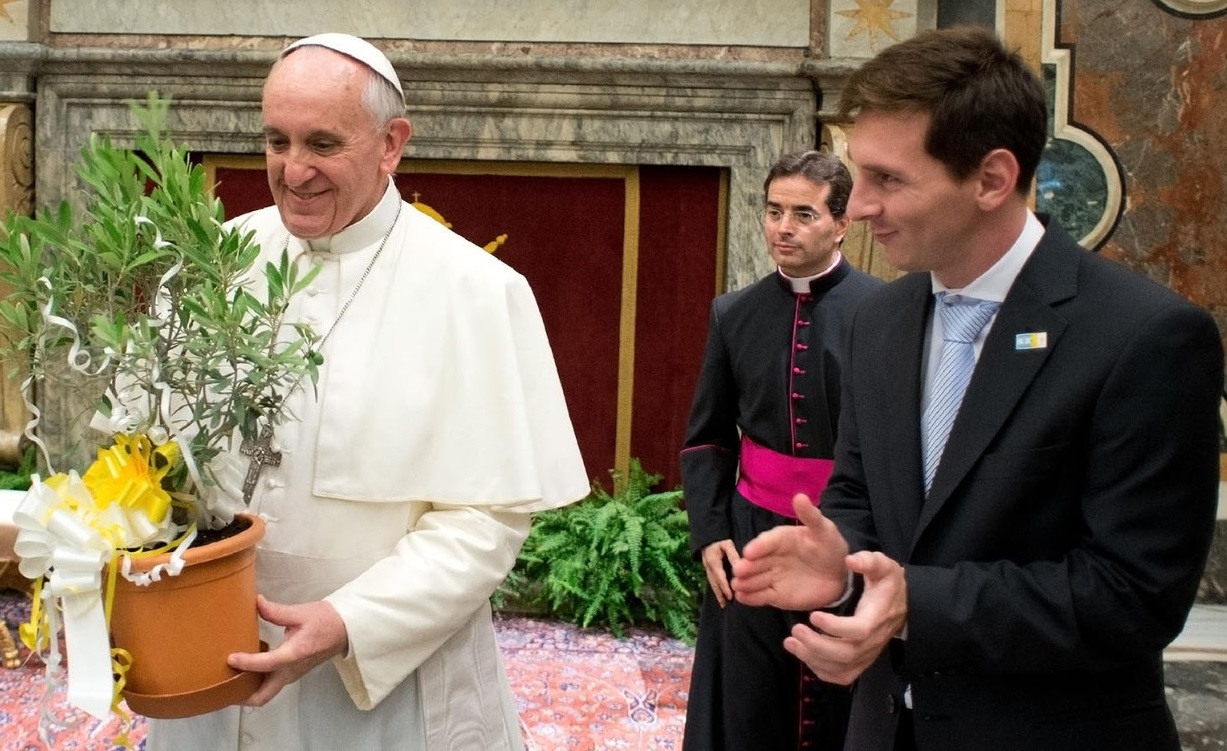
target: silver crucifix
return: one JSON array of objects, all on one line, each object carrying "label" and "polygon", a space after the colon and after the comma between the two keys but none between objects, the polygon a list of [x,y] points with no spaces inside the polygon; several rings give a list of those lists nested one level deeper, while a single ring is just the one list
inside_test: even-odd
[{"label": "silver crucifix", "polygon": [[274,450],[272,446],[273,428],[269,425],[265,425],[255,441],[245,439],[240,448],[240,454],[250,457],[249,464],[243,487],[243,501],[249,505],[260,475],[265,466],[279,466],[282,458],[281,452]]}]

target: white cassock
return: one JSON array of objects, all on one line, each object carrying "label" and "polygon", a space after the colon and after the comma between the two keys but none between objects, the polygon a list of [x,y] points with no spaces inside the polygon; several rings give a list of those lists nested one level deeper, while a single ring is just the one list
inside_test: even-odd
[{"label": "white cassock", "polygon": [[[589,487],[536,301],[522,275],[402,201],[392,185],[372,214],[312,249],[286,231],[273,207],[234,220],[257,234],[262,263],[279,258],[282,249],[322,262],[322,272],[294,304],[289,320],[311,323],[322,336],[338,315],[400,209],[386,246],[350,306],[323,345],[318,401],[307,382],[290,397],[292,413],[302,419],[278,425],[274,444],[282,453],[280,466],[264,468],[250,507],[268,522],[256,563],[259,591],[274,602],[299,603],[323,599],[335,606],[349,630],[350,653],[323,664],[259,709],[231,707],[198,718],[150,722],[147,751],[303,750],[337,751],[491,751],[522,748],[518,718],[496,644],[488,598],[512,568],[534,512],[567,504],[585,496]],[[274,647],[282,640],[281,630],[261,622],[261,638]],[[234,485],[240,485],[247,467],[243,458]]]}]

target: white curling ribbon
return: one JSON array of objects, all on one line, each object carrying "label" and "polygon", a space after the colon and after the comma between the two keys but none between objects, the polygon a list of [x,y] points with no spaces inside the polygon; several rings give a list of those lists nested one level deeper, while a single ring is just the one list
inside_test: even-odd
[{"label": "white curling ribbon", "polygon": [[[114,352],[110,348],[104,349],[105,360],[91,373],[92,358],[88,352],[81,349],[79,332],[76,326],[69,320],[51,313],[54,302],[50,297],[47,302],[41,310],[42,317],[47,324],[61,327],[67,330],[71,337],[71,342],[66,360],[70,368],[86,375],[97,375],[103,372],[109,365]],[[45,277],[41,277],[39,281],[49,289],[53,289],[49,280]]]},{"label": "white curling ribbon", "polygon": [[[99,533],[77,518],[64,507],[64,501],[35,474],[31,487],[13,515],[19,533],[13,549],[22,558],[19,568],[23,575],[32,578],[45,575],[48,595],[59,599],[69,660],[67,701],[100,720],[109,716],[113,691],[109,636],[102,599],[101,572],[109,556],[110,546]],[[48,672],[54,668],[49,661]]]},{"label": "white curling ribbon", "polygon": [[133,219],[138,226],[145,225],[153,226],[155,231],[155,235],[154,248],[159,249],[172,246],[170,242],[164,240],[159,229],[153,221],[144,215],[138,215]]},{"label": "white curling ribbon", "polygon": [[203,490],[200,495],[213,519],[218,520],[224,525],[229,523],[239,513],[247,509],[242,499],[243,486],[246,480],[247,466],[236,453],[224,452],[217,455],[209,465],[209,471],[214,483]]},{"label": "white curling ribbon", "polygon": [[[183,268],[183,259],[181,254],[175,263],[163,273],[159,280],[155,293],[155,300],[163,302],[168,298],[163,292],[169,283]],[[155,233],[154,248],[158,250],[174,246],[169,242],[164,240],[159,229],[154,222],[147,217],[142,215],[135,217],[135,221],[138,226],[145,225],[153,226]],[[151,315],[148,321],[148,325],[153,328],[159,328],[167,323],[166,315],[171,311],[165,311],[164,315]],[[168,306],[160,304],[154,307],[164,309]]]},{"label": "white curling ribbon", "polygon": [[184,537],[182,541],[170,555],[168,562],[156,565],[147,572],[139,573],[131,573],[131,557],[127,555],[122,555],[119,572],[124,579],[137,586],[148,586],[153,583],[161,580],[164,573],[170,576],[178,576],[187,562],[182,558],[197,536],[197,528],[193,525]]},{"label": "white curling ribbon", "polygon": [[238,514],[247,510],[247,505],[242,499],[242,490],[248,468],[237,455],[229,452],[223,452],[215,456],[207,467],[208,482],[202,475],[204,469],[198,465],[189,450],[188,442],[180,435],[177,439],[181,447],[181,456],[193,480],[197,502],[196,525],[208,529],[216,529],[230,524]]},{"label": "white curling ribbon", "polygon": [[108,387],[103,398],[111,405],[110,416],[103,415],[101,411],[96,411],[91,418],[89,425],[91,428],[109,436],[119,433],[130,434],[142,423],[145,417],[141,410],[135,408],[135,404],[139,390],[132,388],[126,388],[117,394],[113,388]]},{"label": "white curling ribbon", "polygon": [[22,382],[20,388],[21,397],[27,410],[31,417],[23,429],[23,433],[39,450],[49,471],[54,472],[52,462],[47,447],[35,430],[41,421],[41,412],[32,399],[33,376],[28,376]]},{"label": "white curling ribbon", "polygon": [[159,378],[153,383],[153,388],[159,393],[158,400],[158,412],[163,426],[174,426],[172,405],[173,392],[169,384]]},{"label": "white curling ribbon", "polygon": [[147,430],[146,434],[153,446],[158,447],[162,446],[170,440],[170,433],[168,429],[161,425],[154,425]]}]

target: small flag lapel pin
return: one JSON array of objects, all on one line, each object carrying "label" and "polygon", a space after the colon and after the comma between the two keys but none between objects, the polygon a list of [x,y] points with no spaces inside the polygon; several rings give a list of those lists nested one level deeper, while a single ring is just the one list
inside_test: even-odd
[{"label": "small flag lapel pin", "polygon": [[1016,334],[1015,343],[1015,349],[1019,351],[1026,350],[1045,349],[1047,346],[1047,332],[1035,332],[1031,333],[1022,333]]}]

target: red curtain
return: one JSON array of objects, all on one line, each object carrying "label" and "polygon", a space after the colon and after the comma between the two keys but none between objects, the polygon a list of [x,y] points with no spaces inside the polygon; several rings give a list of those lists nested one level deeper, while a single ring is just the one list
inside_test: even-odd
[{"label": "red curtain", "polygon": [[631,456],[639,456],[646,470],[664,475],[662,486],[670,489],[680,483],[680,453],[706,338],[710,302],[717,290],[717,271],[724,249],[717,249],[723,217],[720,211],[721,171],[714,168],[640,167],[640,226],[634,405],[631,435]]}]

